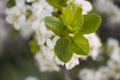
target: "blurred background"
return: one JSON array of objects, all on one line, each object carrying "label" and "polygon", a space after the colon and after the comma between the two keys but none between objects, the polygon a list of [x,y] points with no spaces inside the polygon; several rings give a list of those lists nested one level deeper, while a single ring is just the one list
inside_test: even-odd
[{"label": "blurred background", "polygon": [[[34,59],[34,55],[31,51],[30,45],[29,42],[33,37],[34,34],[32,34],[28,37],[26,38],[22,37],[22,35],[7,23],[5,20],[6,17],[5,10],[7,7],[7,1],[9,0],[0,0],[0,80],[120,80],[120,47],[119,43],[120,39],[120,0],[89,0],[92,5],[93,5],[93,11],[92,9],[91,13],[98,13],[102,18],[102,23],[98,31],[97,30],[97,34],[101,41],[102,45],[101,49],[100,47],[100,52],[97,56],[97,59],[93,59],[90,55],[87,59],[79,59],[80,63],[80,64],[76,66],[72,69],[71,70],[67,70],[60,66],[61,70],[59,71],[50,71],[44,72],[40,71],[37,65],[36,64],[36,60]],[[96,43],[97,45],[97,42],[93,42]]]}]

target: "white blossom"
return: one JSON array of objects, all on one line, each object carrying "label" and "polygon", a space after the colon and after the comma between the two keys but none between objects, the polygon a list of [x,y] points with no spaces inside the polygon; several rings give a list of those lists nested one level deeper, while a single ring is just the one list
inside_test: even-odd
[{"label": "white blossom", "polygon": [[88,40],[90,46],[90,50],[89,55],[93,58],[91,59],[96,60],[97,59],[99,55],[101,50],[102,44],[99,37],[98,37],[96,33],[91,33],[93,34],[84,35]]},{"label": "white blossom", "polygon": [[81,6],[83,10],[83,14],[86,14],[92,10],[92,6],[89,1],[85,0],[68,0],[68,3],[73,2],[77,5],[81,5]]},{"label": "white blossom", "polygon": [[46,28],[45,24],[43,23],[45,22],[41,22],[40,26],[36,31],[36,38],[38,42],[38,43],[40,46],[43,45],[46,41],[48,39],[54,35],[54,33]]},{"label": "white blossom", "polygon": [[[23,6],[23,2],[20,2],[19,5],[17,5],[11,8],[7,9],[6,10],[7,18],[6,16],[6,21],[11,24],[13,24],[13,26],[14,26],[16,30],[20,30],[21,28],[22,27],[23,27],[24,22],[25,24],[26,18],[26,14],[25,16],[26,12],[26,8],[24,4]],[[18,3],[17,0],[16,3]],[[20,0],[18,0],[18,1],[19,1]],[[20,4],[21,4],[21,5],[20,6]]]},{"label": "white blossom", "polygon": [[80,70],[78,77],[82,80],[110,80],[110,78],[113,78],[115,80],[119,80],[120,78],[120,50],[119,41],[113,38],[109,38],[107,42],[107,46],[108,50],[111,50],[107,52],[109,52],[109,57],[110,57],[108,61],[106,66],[102,66],[96,70],[88,69],[84,69]]},{"label": "white blossom", "polygon": [[15,0],[16,4],[16,6],[21,7],[23,7],[25,4],[25,0]]},{"label": "white blossom", "polygon": [[39,18],[43,19],[45,16],[51,16],[51,14],[53,11],[53,7],[50,5],[44,0],[40,0],[40,1],[32,4],[32,10],[33,14]]},{"label": "white blossom", "polygon": [[74,53],[70,61],[66,63],[65,63],[61,61],[56,57],[55,59],[57,64],[61,65],[65,65],[66,69],[71,69],[77,65],[79,64],[79,58],[86,58],[86,56],[79,55],[75,54]]},{"label": "white blossom", "polygon": [[110,59],[107,64],[108,64],[108,66],[110,69],[112,74],[115,79],[120,79],[120,50],[119,41],[113,38],[109,38],[108,41],[108,46],[109,50],[108,48],[109,51],[111,48],[110,55]]},{"label": "white blossom", "polygon": [[[109,68],[107,67],[100,67],[97,71],[93,69],[89,69],[85,68],[80,71],[78,77],[82,80],[109,80],[110,76],[111,78],[111,73]],[[103,74],[104,74],[104,75],[103,76]]]},{"label": "white blossom", "polygon": [[[112,75],[109,67],[100,67],[96,72],[96,80],[108,80],[111,76]],[[104,74],[104,75],[103,76],[103,74]]]},{"label": "white blossom", "polygon": [[120,61],[120,57],[119,59],[120,55],[120,52],[119,41],[113,38],[109,38],[107,42],[108,50],[110,54],[110,58],[113,60],[117,60]]},{"label": "white blossom", "polygon": [[59,71],[59,68],[54,59],[54,51],[53,51],[47,47],[43,46],[41,47],[41,51],[36,54],[35,57],[35,58],[37,62],[37,64],[40,70],[41,71],[45,72],[46,71]]},{"label": "white blossom", "polygon": [[96,9],[99,13],[106,14],[109,16],[108,19],[109,24],[113,23],[111,24],[118,23],[120,22],[120,13],[119,15],[120,11],[119,7],[115,5],[113,1],[115,0],[95,0],[94,4]]},{"label": "white blossom", "polygon": [[78,77],[82,80],[95,80],[95,76],[96,74],[95,70],[89,69],[82,69],[80,73],[79,72]]}]

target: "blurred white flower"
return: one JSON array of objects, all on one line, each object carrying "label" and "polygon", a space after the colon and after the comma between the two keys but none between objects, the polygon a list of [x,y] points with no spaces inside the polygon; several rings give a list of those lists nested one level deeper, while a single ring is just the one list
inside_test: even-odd
[{"label": "blurred white flower", "polygon": [[120,61],[120,52],[119,41],[113,38],[109,38],[107,42],[107,44],[108,50],[110,54],[110,58],[113,60],[115,60]]},{"label": "blurred white flower", "polygon": [[68,63],[65,64],[66,68],[67,69],[71,69],[77,65],[79,64],[79,59],[81,56],[74,54],[73,55],[71,59]]},{"label": "blurred white flower", "polygon": [[98,37],[96,33],[91,33],[93,34],[84,35],[88,40],[90,46],[90,50],[89,55],[93,58],[91,59],[96,60],[97,59],[99,55],[101,50],[102,44],[99,37]]},{"label": "blurred white flower", "polygon": [[[81,70],[79,73],[78,77],[82,80],[110,80],[108,79],[112,76],[109,75],[111,75],[110,70],[108,67],[100,67],[97,71],[92,69],[88,69],[86,68]],[[103,74],[104,74],[104,75],[103,76]]]},{"label": "blurred white flower", "polygon": [[57,64],[60,65],[65,65],[66,69],[71,69],[77,65],[79,64],[79,58],[83,58],[83,59],[87,57],[85,56],[75,54],[74,53],[70,61],[66,63],[63,62],[58,59],[56,55],[56,58],[55,59]]},{"label": "blurred white flower", "polygon": [[95,0],[94,4],[96,9],[99,13],[106,14],[110,17],[108,17],[109,19],[108,18],[109,24],[112,23],[119,23],[120,21],[120,13],[119,15],[120,11],[119,7],[115,5],[113,1],[115,0]]},{"label": "blurred white flower", "polygon": [[[57,36],[52,39],[50,39],[51,35],[53,35],[53,33],[51,34],[52,33],[48,33],[50,32],[45,29],[45,31],[41,33],[44,35],[40,35],[37,37],[40,37],[36,39],[38,39],[38,43],[40,46],[40,52],[38,52],[35,56],[35,58],[37,62],[38,68],[39,66],[40,71],[44,71],[42,72],[47,71],[59,71],[59,66],[56,64],[55,59],[55,55],[56,57],[54,50],[54,48],[56,41],[60,38],[58,37]],[[44,40],[40,40],[41,36],[43,39]],[[40,34],[39,31],[38,33]],[[43,41],[42,43],[40,42]],[[42,30],[44,30],[43,28]],[[44,45],[45,44],[47,45]]]},{"label": "blurred white flower", "polygon": [[[110,60],[108,62],[108,66],[110,69],[110,71],[113,77],[118,80],[119,78],[120,80],[120,61]],[[120,57],[120,56],[119,55],[119,57]]]},{"label": "blurred white flower", "polygon": [[86,0],[68,0],[68,4],[71,2],[73,2],[77,5],[81,5],[81,6],[83,10],[83,14],[86,14],[92,10],[92,6],[90,2]]},{"label": "blurred white flower", "polygon": [[47,47],[45,46],[41,46],[41,48],[40,52],[38,52],[35,56],[35,58],[37,62],[37,64],[40,70],[41,71],[45,72],[46,71],[59,71],[59,68],[54,59],[54,51],[53,51]]},{"label": "blurred white flower", "polygon": [[[108,80],[111,76],[112,74],[109,67],[100,67],[96,72],[96,79],[93,80]],[[103,74],[104,74],[104,75],[103,76]]]},{"label": "blurred white flower", "polygon": [[36,40],[37,40],[39,45],[41,46],[42,45],[46,42],[46,40],[55,35],[54,34],[54,33],[46,28],[45,23],[42,21],[40,25],[36,31]]},{"label": "blurred white flower", "polygon": [[46,16],[51,16],[53,11],[53,7],[50,5],[44,0],[40,0],[39,2],[36,2],[32,4],[32,11],[34,15],[41,19],[42,19]]},{"label": "blurred white flower", "polygon": [[25,80],[40,80],[37,78],[32,76],[28,76]]},{"label": "blurred white flower", "polygon": [[[7,18],[6,16],[6,21],[11,24],[12,24],[15,29],[20,31],[20,32],[24,39],[25,38],[26,38],[30,36],[33,32],[33,31],[37,33],[38,29],[40,30],[39,32],[41,33],[42,32],[40,31],[44,32],[44,29],[43,31],[38,28],[38,27],[42,27],[41,26],[46,28],[47,27],[42,25],[44,25],[43,22],[43,18],[46,16],[50,16],[52,14],[53,8],[52,6],[48,4],[45,0],[41,0],[37,2],[32,0],[27,0],[27,2],[33,2],[31,5],[25,4],[25,0],[15,0],[16,4],[16,5],[10,8],[7,8],[6,10]],[[29,12],[30,10],[30,15],[27,14],[29,14],[28,10]]]},{"label": "blurred white flower", "polygon": [[48,39],[46,40],[46,44],[50,49],[54,49],[54,47],[56,43],[56,42],[59,38],[60,37],[56,36],[52,39],[54,40]]},{"label": "blurred white flower", "polygon": [[16,6],[21,7],[23,7],[25,4],[25,0],[15,0],[16,4]]},{"label": "blurred white flower", "polygon": [[[115,79],[120,79],[120,46],[119,46],[119,41],[113,38],[109,38],[108,41],[107,41],[108,43],[107,42],[108,50],[110,50],[110,59],[107,64],[108,64],[108,66],[110,69],[113,76]],[[111,50],[110,49],[111,49]]]},{"label": "blurred white flower", "polygon": [[75,0],[75,3],[81,5],[83,10],[83,14],[85,14],[91,11],[92,10],[92,6],[89,1],[83,0]]},{"label": "blurred white flower", "polygon": [[[106,66],[103,67],[102,65],[99,69],[98,67],[98,70],[86,69],[84,69],[80,70],[78,77],[80,77],[81,80],[110,80],[110,78],[113,78],[115,80],[119,80],[120,78],[120,50],[119,41],[113,38],[109,38],[107,42],[107,46],[108,50],[111,50],[107,52],[110,52],[109,57],[110,57],[108,61]],[[94,74],[93,72],[94,70]]]},{"label": "blurred white flower", "polygon": [[[22,27],[23,27],[24,22],[25,24],[26,18],[26,14],[25,16],[26,12],[26,9],[25,11],[26,7],[24,6],[20,7],[16,6],[13,7],[8,9],[6,9],[7,18],[6,16],[6,21],[11,24],[13,24],[13,26],[14,26],[16,30],[20,30],[21,28]],[[22,8],[23,8],[23,9],[22,10]]]},{"label": "blurred white flower", "polygon": [[82,69],[78,75],[78,77],[82,80],[96,80],[95,77],[96,73],[95,70],[89,69]]}]

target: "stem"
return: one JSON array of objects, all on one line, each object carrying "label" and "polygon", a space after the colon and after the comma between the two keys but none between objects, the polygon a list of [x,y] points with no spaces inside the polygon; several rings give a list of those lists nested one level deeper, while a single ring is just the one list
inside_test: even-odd
[{"label": "stem", "polygon": [[65,65],[62,70],[63,70],[63,76],[64,80],[71,80],[69,72],[66,68]]}]

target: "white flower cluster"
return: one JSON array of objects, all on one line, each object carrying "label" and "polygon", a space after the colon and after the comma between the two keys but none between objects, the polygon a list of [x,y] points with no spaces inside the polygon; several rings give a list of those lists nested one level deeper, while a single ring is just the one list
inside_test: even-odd
[{"label": "white flower cluster", "polygon": [[73,2],[77,5],[81,5],[81,6],[83,10],[83,14],[86,14],[92,10],[92,6],[89,1],[85,0],[68,0],[68,4],[71,2]]},{"label": "white flower cluster", "polygon": [[[35,59],[38,66],[41,71],[57,71],[59,70],[59,66],[56,64],[65,65],[67,69],[70,69],[74,67],[74,66],[79,64],[78,58],[83,57],[79,55],[73,55],[72,59],[67,63],[61,62],[57,57],[55,54],[54,50],[54,46],[56,42],[59,38],[59,37],[55,35],[52,31],[48,30],[43,20],[45,16],[51,16],[53,11],[54,11],[54,8],[50,5],[44,0],[15,0],[16,4],[16,5],[10,8],[6,9],[6,15],[7,13],[6,21],[11,24],[13,24],[13,25],[15,29],[20,31],[23,36],[25,37],[29,35],[30,35],[30,33],[34,31],[36,34],[35,33],[35,38],[37,41],[40,47],[40,51],[35,55]],[[92,8],[91,4],[88,1],[84,0],[68,0],[68,4],[72,1],[77,5],[81,5],[83,9],[83,14],[87,14]],[[29,14],[31,15],[28,15]]]},{"label": "white flower cluster", "polygon": [[96,33],[92,33],[88,35],[84,35],[88,40],[89,41],[90,49],[89,55],[93,58],[92,59],[97,61],[102,49],[102,44],[99,37],[98,37]]},{"label": "white flower cluster", "polygon": [[[37,30],[38,27],[41,26],[42,20],[44,16],[52,15],[51,14],[52,10],[53,12],[53,7],[49,5],[49,4],[44,1],[46,0],[41,0],[37,2],[34,0],[15,0],[16,4],[16,5],[10,8],[6,9],[6,15],[7,13],[6,21],[14,26],[15,29],[20,31],[23,37],[26,37],[30,35],[30,33],[31,33],[36,30]],[[29,3],[32,3],[30,6]],[[28,4],[25,3],[27,2]]]},{"label": "white flower cluster", "polygon": [[92,69],[82,69],[79,74],[80,75],[78,75],[81,80],[111,80],[109,79],[110,75],[109,77],[110,73],[109,72],[110,70],[106,67],[102,67],[100,68],[96,71]]},{"label": "white flower cluster", "polygon": [[79,78],[82,80],[112,80],[110,79],[115,80],[119,80],[120,78],[120,50],[119,41],[115,40],[117,39],[109,38],[107,42],[108,50],[108,51],[110,54],[110,59],[108,61],[106,66],[103,66],[98,69],[98,70],[89,69],[85,68],[87,69],[82,69],[79,74]]},{"label": "white flower cluster", "polygon": [[95,7],[99,13],[106,14],[110,17],[107,17],[110,19],[108,19],[110,23],[119,23],[120,21],[120,13],[119,15],[120,11],[120,10],[118,6],[114,4],[114,1],[113,3],[114,0],[95,0],[95,4],[94,2]]}]

